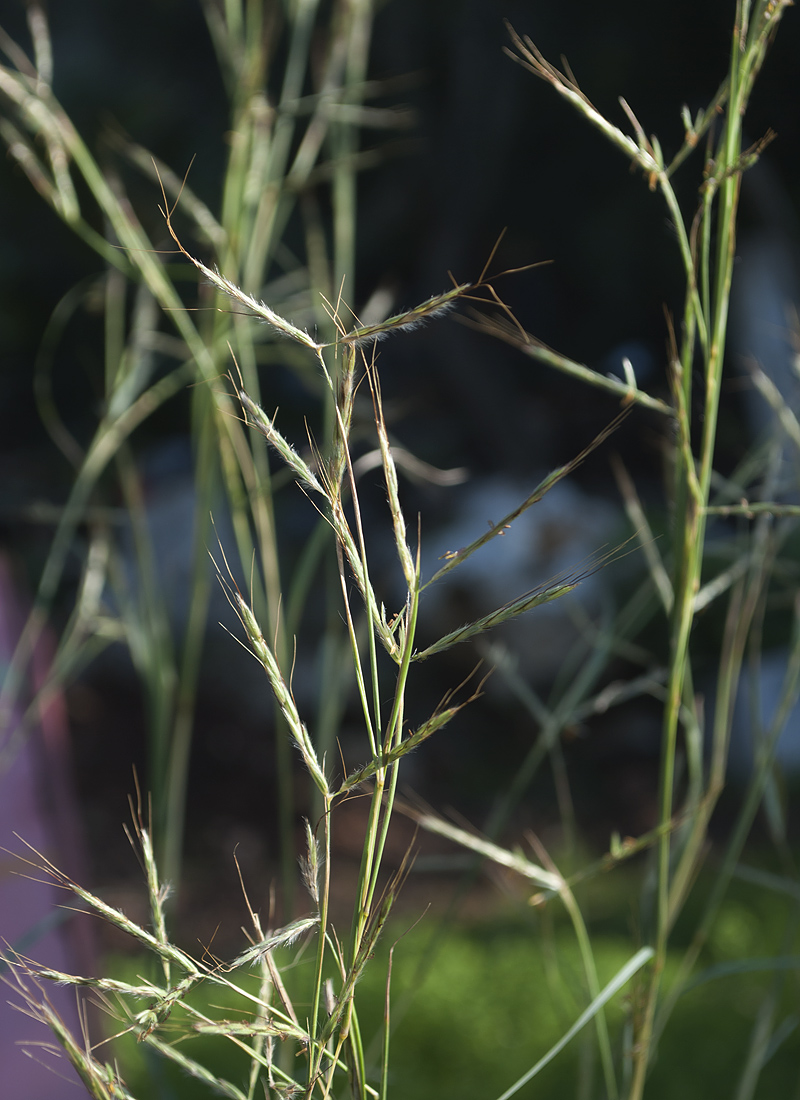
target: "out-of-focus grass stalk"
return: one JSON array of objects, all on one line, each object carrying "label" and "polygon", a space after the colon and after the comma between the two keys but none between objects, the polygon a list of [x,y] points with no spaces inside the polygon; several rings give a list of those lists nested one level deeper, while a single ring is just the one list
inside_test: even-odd
[{"label": "out-of-focus grass stalk", "polygon": [[[600,985],[591,940],[584,919],[572,890],[566,880],[558,872],[537,838],[531,837],[534,849],[545,867],[561,879],[558,893],[572,923],[583,966],[587,988],[592,1001],[595,1002],[600,995]],[[605,1014],[601,1007],[595,1018],[597,1037],[606,1091],[609,1100],[618,1100],[619,1092],[614,1065],[611,1044]]]},{"label": "out-of-focus grass stalk", "polygon": [[[45,136],[53,175],[44,190],[45,196],[65,222],[105,257],[111,266],[107,282],[107,315],[106,338],[107,406],[80,467],[55,532],[31,613],[14,656],[13,671],[4,684],[3,714],[7,714],[54,597],[76,529],[100,475],[131,432],[188,381],[196,369],[210,382],[215,373],[211,356],[179,298],[151,244],[131,214],[130,208],[101,170],[43,80],[16,55],[22,68],[0,67],[0,88],[32,132]],[[139,276],[161,307],[169,312],[193,362],[184,362],[154,384],[130,388],[131,375],[123,346],[119,279],[112,274],[115,270]],[[101,210],[121,247],[114,247],[88,228],[74,195],[68,165],[74,164]],[[159,705],[159,724],[163,730],[164,710]],[[34,181],[48,178],[44,168]],[[68,637],[62,639],[62,646],[71,642]],[[34,16],[39,9],[31,5]]]},{"label": "out-of-focus grass stalk", "polygon": [[[54,434],[79,469],[54,535],[32,613],[4,684],[3,713],[10,713],[10,705],[62,577],[64,563],[98,480],[124,440],[159,406],[195,377],[207,383],[192,393],[197,496],[193,540],[189,618],[174,657],[155,638],[145,641],[147,617],[137,625],[151,707],[152,785],[166,877],[178,877],[187,764],[209,595],[205,547],[212,541],[207,518],[221,482],[228,499],[243,573],[255,562],[253,601],[286,665],[289,637],[283,625],[282,599],[285,583],[278,558],[266,442],[237,424],[228,394],[216,381],[228,357],[228,341],[235,339],[238,366],[248,391],[259,399],[257,360],[262,339],[251,319],[231,313],[229,301],[208,312],[187,313],[158,252],[136,220],[119,181],[104,173],[50,90],[52,58],[43,10],[34,2],[28,7],[36,64],[8,39],[2,42],[12,64],[0,69],[0,89],[16,119],[3,119],[3,134],[15,158],[56,213],[107,261],[106,411],[84,456],[77,453],[42,390]],[[317,0],[304,0],[292,6],[281,29],[287,50],[283,74],[272,74],[282,17],[270,4],[229,2],[203,5],[231,102],[230,154],[224,176],[219,220],[166,165],[155,165],[144,150],[112,132],[108,144],[160,186],[170,207],[180,199],[180,211],[214,247],[221,269],[244,294],[257,295],[280,247],[281,236],[308,178],[326,149],[331,152],[337,185],[334,207],[334,236],[352,280],[356,164],[343,145],[355,148],[355,121],[334,113],[335,101],[357,95],[366,70],[371,6],[344,4],[330,18],[325,90],[309,114],[299,108],[307,88],[311,37],[320,15]],[[178,367],[154,384],[135,367],[145,359],[125,342],[124,283],[139,279],[177,332]],[[277,737],[280,833],[283,839],[284,902],[290,906],[293,890],[291,760],[284,734]],[[95,232],[82,208],[71,172],[81,177],[108,225],[107,238]],[[158,595],[143,558],[143,598],[153,610]],[[330,410],[320,446],[324,454],[334,431]],[[333,277],[316,265],[321,290],[329,292]],[[280,92],[270,101],[266,83],[277,84]],[[333,742],[334,714],[326,742]],[[44,157],[31,136],[40,136]]]},{"label": "out-of-focus grass stalk", "polygon": [[[790,645],[787,671],[780,699],[770,727],[756,756],[754,769],[749,781],[742,806],[729,839],[710,894],[705,904],[702,916],[681,961],[680,966],[656,1018],[656,1038],[664,1027],[677,1000],[684,989],[694,966],[707,940],[729,884],[734,875],[747,838],[765,794],[773,768],[775,749],[788,719],[800,696],[800,601],[795,606],[793,633]],[[720,684],[719,694],[728,693],[731,689],[725,677]],[[735,648],[740,640],[736,633],[732,631]],[[715,728],[715,742],[718,735]]]},{"label": "out-of-focus grass stalk", "polygon": [[[734,688],[747,629],[737,624],[736,643],[722,664],[720,703],[713,764],[709,780],[701,795],[699,728],[692,685],[689,643],[698,600],[711,486],[736,234],[736,220],[741,176],[767,141],[742,154],[742,123],[750,92],[787,3],[737,0],[728,74],[710,108],[693,121],[684,110],[686,141],[670,165],[666,164],[656,137],[648,138],[628,104],[620,101],[635,131],[633,139],[606,120],[579,88],[570,72],[562,73],[548,62],[531,41],[511,33],[516,51],[512,56],[553,87],[646,173],[651,190],[661,191],[676,232],[686,283],[682,330],[672,360],[674,408],[679,431],[674,463],[674,507],[673,574],[670,584],[670,664],[664,713],[660,783],[660,819],[655,954],[634,1054],[635,1064],[629,1100],[640,1100],[649,1063],[654,1021],[670,931],[696,870],[711,813],[720,792]],[[671,182],[672,173],[706,133],[715,151],[705,167],[699,210],[689,229]],[[691,772],[689,795],[691,821],[674,844],[669,825],[673,818],[676,756],[679,726],[686,719]],[[691,419],[693,373],[698,355],[703,363],[703,416],[697,439]],[[726,108],[719,137],[712,134],[715,116]],[[555,358],[551,364],[575,374],[574,367]],[[580,372],[592,385],[602,383],[585,370]],[[626,401],[637,401],[640,395],[631,387]],[[531,355],[542,351],[530,340]],[[763,583],[763,573],[759,573],[756,589]]]},{"label": "out-of-focus grass stalk", "polygon": [[[686,265],[687,295],[680,382],[684,398],[678,415],[688,419],[691,402],[691,383],[695,352],[695,333],[700,335],[705,392],[698,458],[687,465],[682,449],[676,450],[675,553],[676,569],[671,626],[670,669],[662,746],[660,815],[663,827],[673,815],[676,745],[682,705],[695,706],[691,689],[689,643],[704,554],[706,515],[711,483],[736,236],[736,222],[741,176],[742,125],[750,89],[785,5],[756,4],[752,12],[749,0],[738,0],[731,48],[727,110],[713,170],[707,174],[702,206],[700,271],[712,287],[696,317],[689,312],[696,309],[696,269],[693,255]],[[705,795],[707,810],[702,816],[704,828],[693,833],[690,862],[679,865],[680,875],[671,880],[672,838],[664,831],[659,844],[658,873],[658,913],[654,962],[636,1053],[630,1100],[638,1100],[643,1094],[650,1053],[650,1043],[670,931],[689,878],[693,876],[710,812],[721,790],[717,768]],[[711,218],[715,218],[716,248],[712,253]],[[672,189],[665,180],[660,184],[666,196]],[[687,422],[681,429],[691,439],[691,425]]]}]

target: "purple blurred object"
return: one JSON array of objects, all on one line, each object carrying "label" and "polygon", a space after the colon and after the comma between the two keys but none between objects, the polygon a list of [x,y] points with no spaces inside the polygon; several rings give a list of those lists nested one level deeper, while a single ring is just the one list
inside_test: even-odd
[{"label": "purple blurred object", "polygon": [[[47,678],[49,641],[45,635],[35,650],[26,681],[6,728],[0,730],[0,873],[0,949],[6,957],[15,953],[67,973],[93,974],[90,918],[77,916],[62,906],[73,904],[75,897],[42,881],[46,876],[17,859],[13,853],[39,863],[24,841],[77,881],[85,882],[78,817],[70,781],[70,747],[65,705],[60,691],[48,692],[46,701],[38,707],[26,733],[22,731],[23,714]],[[0,999],[0,1064],[2,1068],[2,1095],[27,1100],[74,1100],[84,1086],[47,1027],[13,1006],[24,1006],[24,997],[7,965],[1,963],[4,982]],[[8,558],[0,553],[0,681],[4,678],[26,617]],[[47,983],[44,994],[82,1046],[81,1027],[75,990]],[[43,995],[27,974],[20,978],[37,1002]]]}]

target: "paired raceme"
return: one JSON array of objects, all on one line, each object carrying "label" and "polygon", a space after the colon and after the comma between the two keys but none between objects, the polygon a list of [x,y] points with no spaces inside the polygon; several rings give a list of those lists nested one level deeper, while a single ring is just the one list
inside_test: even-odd
[{"label": "paired raceme", "polygon": [[319,916],[313,916],[296,920],[268,936],[243,952],[232,961],[225,969],[229,971],[237,969],[243,966],[251,966],[263,961],[267,955],[281,947],[289,946],[306,933],[314,930],[319,923]]},{"label": "paired raceme", "polygon": [[[377,342],[399,330],[414,330],[435,316],[441,316],[454,307],[458,300],[476,287],[469,283],[463,283],[430,298],[413,308],[391,316],[378,323],[364,326],[358,325],[347,331],[342,324],[338,307],[334,308],[326,301],[326,308],[338,331],[336,343],[348,348],[370,348]],[[318,353],[332,344],[316,342],[304,329],[300,329],[267,305],[246,292],[217,270],[210,268],[185,249],[172,224],[173,207],[169,207],[164,193],[162,210],[169,232],[182,254],[192,263],[208,282],[242,309],[246,315],[271,327],[278,335],[292,339]]]}]

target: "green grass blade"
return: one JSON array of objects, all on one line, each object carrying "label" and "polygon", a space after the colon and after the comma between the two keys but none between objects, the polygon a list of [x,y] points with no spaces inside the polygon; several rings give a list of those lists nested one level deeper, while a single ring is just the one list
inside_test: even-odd
[{"label": "green grass blade", "polygon": [[600,1011],[608,1002],[654,955],[653,949],[649,947],[640,949],[618,972],[556,1044],[528,1071],[498,1097],[498,1100],[509,1100],[563,1050],[568,1044]]}]

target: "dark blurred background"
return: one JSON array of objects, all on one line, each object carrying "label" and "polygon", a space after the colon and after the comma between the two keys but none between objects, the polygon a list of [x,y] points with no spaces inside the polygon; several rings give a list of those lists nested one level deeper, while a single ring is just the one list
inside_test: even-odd
[{"label": "dark blurred background", "polygon": [[[363,303],[380,283],[392,288],[401,307],[446,287],[448,270],[461,280],[476,278],[502,228],[508,229],[494,269],[547,260],[553,264],[502,283],[502,290],[528,330],[565,354],[595,366],[629,345],[653,365],[655,385],[664,359],[664,309],[680,303],[680,272],[663,201],[646,189],[618,152],[541,83],[506,56],[505,18],[555,62],[564,53],[586,93],[603,113],[626,129],[617,96],[624,95],[648,132],[657,133],[667,156],[680,145],[682,104],[695,110],[712,96],[726,67],[734,3],[673,2],[554,5],[486,0],[393,3],[388,0],[375,19],[370,75],[379,78],[411,77],[390,99],[412,106],[416,119],[408,141],[390,144],[384,163],[362,175],[357,300]],[[128,6],[78,0],[50,8],[57,95],[93,149],[111,120],[182,173],[194,156],[190,184],[215,209],[229,118],[200,6],[186,0]],[[587,407],[598,404],[567,383],[490,343],[475,344],[449,329],[443,338],[455,351],[440,357],[434,328],[424,334],[434,350],[396,343],[385,355],[403,356],[403,388],[418,395],[420,411],[453,424],[443,442],[451,464],[501,468],[532,466],[573,453],[573,432],[540,411],[552,402],[595,422]],[[4,398],[0,426],[4,454],[34,451],[41,436],[30,395],[30,361],[44,322],[66,289],[98,268],[98,261],[43,205],[19,171],[6,163],[0,212]],[[788,14],[751,100],[748,125],[753,142],[771,127],[778,133],[757,174],[767,177],[773,200],[762,202],[767,186],[746,185],[743,235],[783,215],[782,233],[795,241],[800,145],[796,79],[797,20]],[[63,351],[75,360],[63,365],[65,416],[92,419],[89,339]],[[15,37],[27,42],[22,5],[4,0],[2,25]],[[158,216],[153,188],[140,182],[136,213],[150,225]],[[689,202],[694,192],[699,165],[692,161],[682,173]],[[430,435],[423,415],[418,430]]]},{"label": "dark blurred background", "polygon": [[[644,388],[666,397],[666,309],[679,316],[683,289],[677,248],[663,202],[610,145],[550,90],[508,57],[505,18],[555,62],[564,54],[584,91],[603,113],[628,130],[617,96],[624,95],[648,133],[657,133],[668,158],[681,144],[681,105],[695,111],[710,100],[726,70],[734,2],[679,0],[552,3],[483,0],[387,0],[375,19],[369,76],[389,80],[385,102],[410,106],[415,125],[386,148],[377,165],[361,177],[355,308],[386,287],[400,309],[448,287],[448,271],[459,281],[476,279],[502,229],[507,229],[491,270],[551,262],[496,283],[526,330],[572,359],[618,374],[622,355],[630,357]],[[463,467],[482,484],[522,486],[578,453],[617,412],[618,403],[449,318],[382,345],[380,365],[392,432],[412,453],[441,468]],[[187,0],[130,3],[72,0],[50,5],[56,94],[94,150],[111,121],[182,174],[192,160],[191,186],[216,210],[229,120],[215,59],[199,5]],[[56,304],[72,286],[101,270],[100,261],[48,209],[8,159],[0,167],[0,537],[33,588],[51,529],[27,521],[31,502],[62,503],[72,474],[41,428],[31,391],[32,366],[42,331]],[[247,723],[263,720],[260,706],[232,712],[230,693],[204,700],[195,741],[189,835],[198,860],[212,854],[229,861],[231,848],[244,834],[257,846],[269,799],[271,756]],[[68,693],[79,791],[95,840],[110,827],[120,839],[96,856],[98,874],[112,877],[127,857],[120,829],[133,763],[145,770],[142,704],[134,681],[114,671],[111,686],[92,674]],[[778,136],[744,183],[741,239],[779,238],[796,266],[800,199],[799,23],[789,12],[757,86],[747,120],[752,142],[772,127]],[[459,745],[474,748],[474,770],[455,775],[447,737],[415,766],[414,781],[428,798],[444,797],[481,820],[490,807],[489,784],[505,781],[531,741],[531,722],[500,705],[498,722],[510,737],[502,760],[486,752],[485,711],[464,718]],[[596,761],[610,757],[585,737],[575,759],[594,771],[585,813],[604,845],[610,827],[633,832],[649,826],[658,722],[656,708],[635,718],[650,730],[635,768],[620,747],[607,783]],[[76,316],[59,348],[55,379],[58,407],[77,439],[88,440],[96,420],[103,352],[101,314],[89,305]],[[666,424],[653,414],[636,411],[612,440],[646,500],[660,498]],[[188,434],[188,402],[183,395],[157,414],[132,441],[143,459],[182,448]],[[735,464],[748,440],[748,416],[740,386],[725,393],[718,462],[722,469]],[[605,449],[575,475],[578,514],[596,500],[619,508]],[[149,184],[131,175],[131,199],[144,224],[156,225],[158,196]],[[456,495],[409,488],[411,507],[456,515]],[[0,21],[11,36],[27,43],[23,5],[3,0]],[[690,209],[700,177],[699,153],[683,167],[679,190]],[[553,790],[542,790],[536,813],[555,812]],[[451,685],[444,671],[419,711]]]}]

